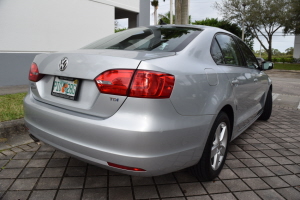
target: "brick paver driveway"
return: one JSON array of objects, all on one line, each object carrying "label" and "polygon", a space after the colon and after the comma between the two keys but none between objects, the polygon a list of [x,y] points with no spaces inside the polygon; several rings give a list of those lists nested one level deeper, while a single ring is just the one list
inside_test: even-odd
[{"label": "brick paver driveway", "polygon": [[0,166],[2,166],[0,173],[0,196],[3,200],[32,199],[44,200],[51,199],[65,199],[69,200],[84,199],[170,199],[228,199],[300,199],[300,111],[283,109],[275,106],[271,119],[267,122],[258,121],[239,137],[231,143],[228,156],[223,170],[218,178],[211,182],[200,182],[184,170],[162,176],[145,178],[124,175],[102,169],[77,160],[46,145],[39,145],[32,143],[0,152]]}]

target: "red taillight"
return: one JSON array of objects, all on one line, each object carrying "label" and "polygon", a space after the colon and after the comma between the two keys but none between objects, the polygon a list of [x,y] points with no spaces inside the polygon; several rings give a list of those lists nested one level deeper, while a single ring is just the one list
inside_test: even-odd
[{"label": "red taillight", "polygon": [[133,171],[146,171],[146,170],[139,168],[137,168],[125,166],[120,165],[108,162],[107,162],[109,166],[111,166],[117,168],[128,170]]},{"label": "red taillight", "polygon": [[96,85],[101,93],[111,94],[118,95],[142,98],[169,98],[172,92],[174,86],[175,78],[173,75],[153,71],[141,70],[137,70],[134,75],[134,70],[129,70],[118,69],[106,71],[95,78]]},{"label": "red taillight", "polygon": [[175,80],[174,76],[172,75],[159,72],[142,70],[138,70],[134,76],[129,95],[131,97],[152,98],[169,98],[172,92]]},{"label": "red taillight", "polygon": [[126,96],[131,79],[134,72],[134,70],[108,70],[110,71],[106,71],[95,78],[95,81],[98,88],[101,93],[111,94],[118,95]]},{"label": "red taillight", "polygon": [[36,63],[32,63],[29,73],[29,80],[35,82],[36,82],[42,79],[44,75],[39,73],[38,67]]}]

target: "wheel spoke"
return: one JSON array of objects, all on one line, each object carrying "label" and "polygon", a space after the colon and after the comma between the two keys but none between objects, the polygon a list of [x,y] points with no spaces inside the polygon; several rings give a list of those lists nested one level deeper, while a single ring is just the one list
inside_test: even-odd
[{"label": "wheel spoke", "polygon": [[211,158],[213,158],[218,152],[218,146],[216,145],[212,147],[211,152]]},{"label": "wheel spoke", "polygon": [[224,125],[223,127],[222,125],[222,130],[220,134],[220,140],[218,141],[222,142],[223,142],[223,141],[226,137],[225,136],[227,129],[226,125]]},{"label": "wheel spoke", "polygon": [[220,155],[218,152],[215,157],[214,168],[215,169],[217,169],[219,165]]},{"label": "wheel spoke", "polygon": [[220,142],[220,134],[221,130],[221,126],[220,124],[216,130],[215,135],[216,138],[215,141]]},{"label": "wheel spoke", "polygon": [[218,153],[214,156],[213,161],[214,159],[212,167],[213,169],[217,169],[219,158],[219,154]]},{"label": "wheel spoke", "polygon": [[222,145],[220,147],[220,153],[223,157],[225,155],[226,147]]}]

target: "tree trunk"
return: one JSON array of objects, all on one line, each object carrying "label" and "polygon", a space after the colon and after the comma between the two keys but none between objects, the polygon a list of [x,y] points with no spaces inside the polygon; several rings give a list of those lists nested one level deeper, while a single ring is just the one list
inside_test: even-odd
[{"label": "tree trunk", "polygon": [[183,0],[175,0],[175,24],[181,24],[181,5]]},{"label": "tree trunk", "polygon": [[189,22],[189,12],[188,14],[189,6],[189,0],[184,0],[182,1],[181,14],[181,24],[187,25]]},{"label": "tree trunk", "polygon": [[269,35],[269,39],[268,44],[269,44],[268,53],[268,61],[272,61],[272,36]]},{"label": "tree trunk", "polygon": [[189,15],[188,10],[189,4],[189,0],[175,0],[175,24],[180,24],[187,25],[189,22]]},{"label": "tree trunk", "polygon": [[154,25],[155,25],[159,24],[157,22],[157,11],[158,7],[154,7]]},{"label": "tree trunk", "polygon": [[170,12],[169,20],[170,18],[170,23],[168,24],[173,24],[173,0],[170,0],[170,11],[169,14]]}]

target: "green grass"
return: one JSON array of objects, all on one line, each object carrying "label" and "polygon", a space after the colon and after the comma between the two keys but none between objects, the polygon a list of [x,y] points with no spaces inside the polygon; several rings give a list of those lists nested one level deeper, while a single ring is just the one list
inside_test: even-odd
[{"label": "green grass", "polygon": [[24,117],[23,106],[23,100],[26,94],[27,93],[18,93],[16,94],[0,95],[0,122],[5,121],[7,121],[17,119]]},{"label": "green grass", "polygon": [[296,64],[284,63],[274,63],[274,69],[287,70],[300,70],[300,64]]}]

